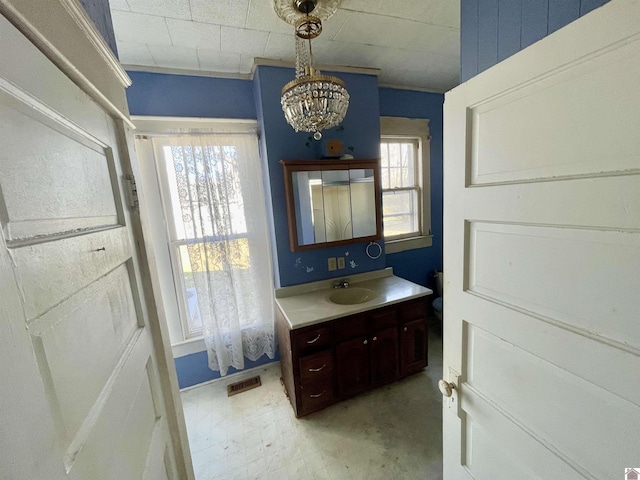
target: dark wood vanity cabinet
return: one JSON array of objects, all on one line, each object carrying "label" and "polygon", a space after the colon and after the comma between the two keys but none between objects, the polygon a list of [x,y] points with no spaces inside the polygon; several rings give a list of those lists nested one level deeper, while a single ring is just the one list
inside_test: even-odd
[{"label": "dark wood vanity cabinet", "polygon": [[400,337],[400,363],[401,375],[405,376],[422,370],[427,364],[427,334],[425,306],[424,302],[419,302],[413,301],[402,305],[401,309],[403,320],[399,333]]},{"label": "dark wood vanity cabinet", "polygon": [[371,382],[373,386],[378,386],[396,380],[400,372],[399,367],[398,355],[399,351],[397,328],[390,328],[377,332],[372,338],[370,348]]},{"label": "dark wood vanity cabinet", "polygon": [[308,327],[291,330],[281,311],[277,311],[277,324],[281,355],[282,379],[295,412],[298,417],[318,410],[339,401],[422,370],[427,364],[426,300],[422,297],[417,299],[333,320]]},{"label": "dark wood vanity cabinet", "polygon": [[338,369],[336,376],[339,395],[342,398],[346,398],[362,392],[368,389],[370,384],[369,348],[365,337],[357,337],[353,339],[342,341],[336,345],[336,362]]},{"label": "dark wood vanity cabinet", "polygon": [[426,324],[422,319],[418,319],[405,323],[400,333],[401,355],[400,362],[402,375],[407,375],[422,370],[427,364],[427,337]]}]

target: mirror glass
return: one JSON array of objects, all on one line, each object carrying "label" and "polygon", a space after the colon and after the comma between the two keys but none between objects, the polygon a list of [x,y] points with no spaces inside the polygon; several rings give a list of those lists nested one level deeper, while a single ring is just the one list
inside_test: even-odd
[{"label": "mirror glass", "polygon": [[[316,235],[320,238],[325,238],[324,225],[324,204],[322,200],[322,171],[297,171],[291,173],[292,185],[295,213],[298,245],[308,245],[316,243]],[[315,220],[322,219],[322,221]]]},{"label": "mirror glass", "polygon": [[350,189],[353,231],[353,238],[372,236],[376,234],[375,195],[374,169],[353,169],[349,171],[350,177]]},{"label": "mirror glass", "polygon": [[[322,192],[318,201],[324,201],[324,228],[326,232],[326,238],[316,237],[316,243],[338,241],[353,238],[351,218],[351,206],[349,176],[349,170],[327,170],[322,172]],[[314,218],[318,223],[322,223],[322,218]]]},{"label": "mirror glass", "polygon": [[342,242],[360,238],[376,236],[377,230],[375,175],[374,168],[333,169],[329,167],[323,170],[298,170],[290,171],[291,189],[293,196],[293,207],[295,214],[295,228],[297,239],[297,246],[305,246],[335,242]]}]

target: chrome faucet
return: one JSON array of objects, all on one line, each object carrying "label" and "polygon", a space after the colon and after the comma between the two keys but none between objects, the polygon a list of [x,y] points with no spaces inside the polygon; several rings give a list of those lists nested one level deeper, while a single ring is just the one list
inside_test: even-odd
[{"label": "chrome faucet", "polygon": [[333,287],[337,289],[340,288],[347,288],[349,285],[349,283],[347,279],[343,279],[335,282],[334,283]]}]

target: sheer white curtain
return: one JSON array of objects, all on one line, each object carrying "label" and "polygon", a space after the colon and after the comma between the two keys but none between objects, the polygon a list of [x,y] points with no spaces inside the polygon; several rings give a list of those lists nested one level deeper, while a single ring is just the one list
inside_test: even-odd
[{"label": "sheer white curtain", "polygon": [[272,359],[275,353],[273,287],[264,193],[256,134],[194,134],[158,137],[153,139],[156,156],[165,175],[171,204],[165,207],[171,237],[181,269],[180,275],[186,298],[196,296],[197,303],[190,299],[188,303],[198,310],[195,316],[187,307],[187,314],[202,322],[202,331],[207,348],[210,368],[226,375],[229,367],[244,368],[244,356],[254,361],[265,354]]}]

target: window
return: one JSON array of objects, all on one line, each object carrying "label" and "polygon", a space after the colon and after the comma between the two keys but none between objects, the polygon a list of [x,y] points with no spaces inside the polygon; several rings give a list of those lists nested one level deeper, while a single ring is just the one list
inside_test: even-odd
[{"label": "window", "polygon": [[[218,342],[214,350],[224,358],[218,362],[224,369],[225,358],[252,357],[254,353],[271,352],[267,341],[272,338],[272,277],[268,227],[255,121],[211,120],[180,118],[134,117],[139,133],[136,139],[136,149],[141,167],[140,178],[144,193],[143,202],[148,215],[150,236],[155,255],[160,296],[167,317],[171,342],[176,356],[212,349],[204,345],[211,338]],[[241,340],[242,345],[233,345],[232,353],[226,346]],[[255,278],[265,278],[257,283]]]},{"label": "window", "polygon": [[[249,265],[249,251],[246,222],[238,169],[238,150],[235,145],[215,144],[214,137],[203,137],[207,143],[200,145],[192,145],[189,137],[185,137],[184,145],[161,145],[159,177],[163,179],[168,193],[165,197],[170,242],[170,256],[177,283],[181,288],[177,289],[182,315],[184,338],[203,335],[203,326],[197,291],[197,276],[206,272],[214,275],[230,268],[247,269]],[[206,188],[202,188],[202,182],[207,182]]]},{"label": "window", "polygon": [[429,127],[428,120],[393,117],[381,117],[381,175],[383,214],[383,225],[386,253],[392,253],[431,245],[429,173]]},{"label": "window", "polygon": [[383,196],[383,223],[385,240],[391,240],[419,236],[421,232],[418,200],[421,194],[420,184],[417,174],[418,139],[382,137],[381,146],[381,181]]},{"label": "window", "polygon": [[240,124],[235,131],[229,132],[184,128],[177,132],[150,134],[159,186],[158,193],[164,206],[169,262],[173,273],[176,304],[182,326],[182,338],[186,340],[201,337],[206,347],[209,368],[226,376],[229,368],[244,369],[245,358],[256,362],[262,355],[275,358],[273,291],[268,225],[256,131],[246,131]]}]

